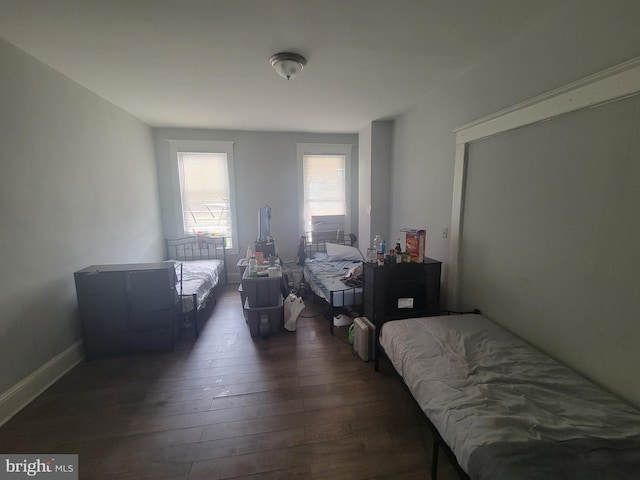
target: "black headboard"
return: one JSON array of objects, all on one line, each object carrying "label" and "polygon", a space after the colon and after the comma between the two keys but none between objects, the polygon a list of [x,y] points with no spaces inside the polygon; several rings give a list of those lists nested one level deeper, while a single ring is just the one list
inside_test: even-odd
[{"label": "black headboard", "polygon": [[305,249],[307,257],[312,258],[316,252],[326,252],[326,244],[329,243],[353,246],[357,243],[357,236],[354,234],[348,234],[341,231],[333,231],[331,232],[309,232],[305,233],[306,244]]},{"label": "black headboard", "polygon": [[227,237],[221,236],[196,237],[195,236],[166,240],[167,258],[168,260],[186,261],[220,259],[226,262],[226,253]]}]

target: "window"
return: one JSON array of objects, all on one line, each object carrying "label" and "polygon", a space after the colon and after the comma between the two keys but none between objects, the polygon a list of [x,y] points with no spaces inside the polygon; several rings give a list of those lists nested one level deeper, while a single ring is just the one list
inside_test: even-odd
[{"label": "window", "polygon": [[350,188],[349,178],[351,145],[321,145],[297,144],[300,197],[302,206],[301,219],[301,225],[302,233],[317,232],[335,232],[339,230],[344,231],[349,222],[350,204],[349,200]]},{"label": "window", "polygon": [[183,235],[215,235],[228,237],[227,247],[231,248],[234,244],[235,233],[233,177],[233,154],[231,142],[171,142],[172,157],[177,161],[177,196],[178,226]]}]

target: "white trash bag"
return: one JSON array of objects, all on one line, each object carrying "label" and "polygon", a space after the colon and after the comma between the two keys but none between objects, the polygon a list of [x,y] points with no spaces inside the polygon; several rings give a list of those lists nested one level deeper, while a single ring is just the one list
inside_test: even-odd
[{"label": "white trash bag", "polygon": [[289,294],[284,300],[284,328],[289,331],[295,331],[296,327],[297,319],[300,313],[305,307],[302,297],[298,297],[293,294]]}]

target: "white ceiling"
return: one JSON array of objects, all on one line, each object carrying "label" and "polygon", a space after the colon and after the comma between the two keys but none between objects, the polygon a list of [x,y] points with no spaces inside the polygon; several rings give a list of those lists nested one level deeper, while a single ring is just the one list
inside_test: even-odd
[{"label": "white ceiling", "polygon": [[[528,27],[552,13],[561,1],[557,0],[0,0],[0,36],[152,126],[224,129],[355,133],[372,120],[390,118],[412,107],[429,92],[505,47]],[[288,81],[278,76],[268,62],[271,55],[282,50],[303,54],[309,62],[300,76]]]}]

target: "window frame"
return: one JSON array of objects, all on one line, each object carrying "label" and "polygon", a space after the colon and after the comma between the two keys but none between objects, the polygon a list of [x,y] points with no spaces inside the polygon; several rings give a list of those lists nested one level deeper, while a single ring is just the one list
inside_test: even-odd
[{"label": "window frame", "polygon": [[299,221],[299,236],[305,235],[307,231],[305,227],[304,210],[304,159],[305,155],[344,155],[345,159],[345,200],[346,204],[345,221],[345,233],[351,233],[351,162],[352,144],[334,144],[296,143],[298,201],[299,209],[298,213]]},{"label": "window frame", "polygon": [[217,154],[226,153],[229,189],[229,206],[231,221],[231,248],[227,251],[232,254],[239,252],[237,230],[235,174],[234,161],[234,141],[172,140],[168,140],[172,166],[173,204],[174,210],[175,232],[177,237],[183,237],[188,235],[184,230],[182,206],[182,194],[180,186],[179,159],[178,153],[208,153]]}]

